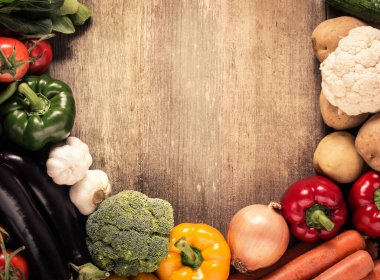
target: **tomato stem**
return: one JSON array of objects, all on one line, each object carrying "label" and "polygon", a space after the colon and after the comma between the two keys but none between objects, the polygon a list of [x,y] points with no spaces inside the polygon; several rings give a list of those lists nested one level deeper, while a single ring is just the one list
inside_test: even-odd
[{"label": "tomato stem", "polygon": [[12,66],[11,62],[9,60],[6,56],[1,48],[0,49],[0,55],[2,59],[2,62],[4,62],[8,68],[11,68]]},{"label": "tomato stem", "polygon": [[[34,40],[32,46],[28,48],[28,49],[29,55],[31,51],[41,42],[49,39],[55,37],[55,34],[47,34],[42,36],[37,40],[35,42]],[[34,36],[33,38],[35,38]]]},{"label": "tomato stem", "polygon": [[[9,254],[8,253],[5,246],[5,242],[3,238],[2,234],[0,234],[0,243],[1,251],[4,257],[4,273],[3,280],[19,279],[18,278],[19,275],[24,280],[25,280],[25,276],[23,272],[14,267],[11,262],[11,259],[20,252],[24,250],[25,250],[25,246],[23,246],[17,249],[13,252]],[[0,229],[0,233],[5,233],[5,235],[9,235],[8,234],[1,226]]]}]

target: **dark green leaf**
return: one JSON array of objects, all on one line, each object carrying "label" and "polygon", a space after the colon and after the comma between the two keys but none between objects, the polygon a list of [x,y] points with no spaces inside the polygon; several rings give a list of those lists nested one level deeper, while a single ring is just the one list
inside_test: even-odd
[{"label": "dark green leaf", "polygon": [[63,5],[64,1],[65,0],[30,0],[28,1],[18,1],[15,3],[19,2],[22,11],[31,12],[50,12],[58,9]]},{"label": "dark green leaf", "polygon": [[75,32],[75,28],[73,24],[68,16],[54,16],[52,17],[53,27],[53,31],[55,31],[66,34],[71,34]]},{"label": "dark green leaf", "polygon": [[70,17],[72,21],[75,26],[83,25],[91,16],[92,14],[90,9],[86,6],[80,3],[79,2],[79,7],[77,13],[73,15],[70,15]]},{"label": "dark green leaf", "polygon": [[37,35],[50,34],[52,31],[52,23],[51,19],[31,20],[27,20],[23,18],[18,18],[18,17],[0,13],[0,23],[9,29],[15,32],[20,34],[31,35]]},{"label": "dark green leaf", "polygon": [[63,4],[65,0],[0,0],[0,12],[4,13],[19,12],[26,12],[33,16],[33,13],[38,13],[51,12],[60,8]]},{"label": "dark green leaf", "polygon": [[13,3],[17,0],[0,0],[0,4],[8,4]]}]

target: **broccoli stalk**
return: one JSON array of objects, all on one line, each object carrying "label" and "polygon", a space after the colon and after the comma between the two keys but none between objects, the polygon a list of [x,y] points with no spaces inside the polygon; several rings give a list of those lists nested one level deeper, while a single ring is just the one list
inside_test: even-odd
[{"label": "broccoli stalk", "polygon": [[85,264],[81,266],[77,266],[71,263],[70,264],[70,265],[73,269],[79,273],[78,280],[99,280],[106,279],[110,276],[110,272],[102,271],[94,265],[90,263]]}]

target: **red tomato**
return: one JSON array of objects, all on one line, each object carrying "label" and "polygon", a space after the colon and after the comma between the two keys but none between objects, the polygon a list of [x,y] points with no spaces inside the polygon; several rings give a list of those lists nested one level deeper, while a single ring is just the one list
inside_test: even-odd
[{"label": "red tomato", "polygon": [[[25,259],[19,254],[17,254],[11,258],[11,264],[16,268],[20,270],[23,274],[25,279],[27,280],[29,276],[29,272],[28,265]],[[0,255],[0,270],[4,270],[5,266],[5,261],[4,256],[1,252]],[[17,275],[20,280],[22,280],[23,279],[21,275]],[[13,252],[12,251],[7,249],[7,253],[9,254]]]},{"label": "red tomato", "polygon": [[47,71],[52,61],[53,56],[52,51],[52,49],[50,43],[46,41],[41,41],[37,43],[34,47],[32,46],[38,41],[34,39],[31,40],[26,40],[25,44],[28,49],[32,47],[34,48],[32,48],[29,54],[30,58],[35,58],[41,56],[38,60],[35,61],[30,63],[28,73],[36,75],[40,75]]},{"label": "red tomato", "polygon": [[[0,72],[0,82],[4,82],[8,83],[13,81],[18,80],[25,76],[28,70],[29,66],[29,55],[28,51],[26,47],[23,43],[18,40],[12,38],[0,37],[0,47],[4,54],[9,60],[10,64],[9,66],[3,65],[1,63],[0,67],[3,72],[2,75]],[[15,52],[14,59],[10,58],[13,52]],[[11,74],[13,71],[13,75]]]}]

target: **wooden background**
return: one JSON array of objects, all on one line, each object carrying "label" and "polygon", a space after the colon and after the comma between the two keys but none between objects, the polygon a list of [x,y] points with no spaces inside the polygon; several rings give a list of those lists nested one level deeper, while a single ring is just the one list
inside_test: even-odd
[{"label": "wooden background", "polygon": [[313,30],[327,16],[323,0],[153,0],[86,0],[93,10],[93,21],[74,36],[55,38],[55,61],[51,71],[54,77],[65,80],[74,90],[77,103],[77,119],[73,133],[89,144],[95,161],[93,167],[105,170],[110,177],[115,193],[124,189],[139,190],[150,196],[169,200],[174,205],[176,222],[203,222],[215,226],[225,233],[230,219],[237,210],[249,204],[278,200],[289,184],[303,177],[313,174],[312,157],[316,145],[324,133],[318,102],[320,79],[318,65],[312,53],[310,36]]}]

